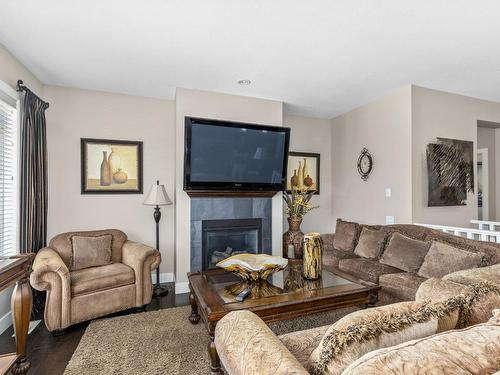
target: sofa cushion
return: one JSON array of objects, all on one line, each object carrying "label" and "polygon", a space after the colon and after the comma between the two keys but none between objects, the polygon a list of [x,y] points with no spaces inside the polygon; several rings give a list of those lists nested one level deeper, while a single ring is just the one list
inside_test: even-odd
[{"label": "sofa cushion", "polygon": [[445,300],[449,298],[460,294],[465,291],[466,286],[461,284],[437,278],[430,278],[421,283],[415,295],[415,301],[434,300]]},{"label": "sofa cushion", "polygon": [[440,278],[452,272],[479,267],[482,263],[483,259],[483,254],[479,253],[474,253],[459,249],[450,245],[436,241],[433,241],[431,246],[424,259],[423,263],[418,272],[419,276],[427,278],[436,277]]},{"label": "sofa cushion", "polygon": [[[415,301],[438,300],[446,300],[452,297],[464,294],[470,294],[470,307],[468,310],[465,325],[472,325],[486,322],[489,318],[492,310],[500,307],[500,291],[489,290],[482,285],[485,281],[469,285],[465,285],[446,280],[435,278],[430,278],[421,284],[415,296]],[[491,283],[490,285],[500,285]]]},{"label": "sofa cushion", "polygon": [[364,258],[373,259],[378,259],[384,247],[387,234],[383,231],[373,230],[366,227],[363,227],[357,244],[354,253],[359,256]]},{"label": "sofa cushion", "polygon": [[500,321],[500,316],[497,320],[492,319],[488,322],[460,330],[453,330],[406,342],[392,347],[380,349],[367,354],[350,364],[345,370],[343,375],[386,374],[389,368],[391,374],[419,375],[424,374],[493,374],[500,368]]},{"label": "sofa cushion", "polygon": [[334,249],[323,253],[322,257],[323,259],[323,266],[339,267],[338,266],[339,262],[343,259],[347,259],[358,258],[353,252],[348,252]]},{"label": "sofa cushion", "polygon": [[387,274],[395,273],[399,273],[402,271],[400,269],[379,263],[379,261],[362,258],[355,258],[351,259],[343,259],[339,261],[339,269],[359,278],[363,280],[368,281],[378,284],[380,275]]},{"label": "sofa cushion", "polygon": [[349,314],[329,327],[317,348],[311,354],[308,366],[312,373],[324,373],[334,375],[340,374],[348,365],[365,354],[378,349],[393,346],[410,340],[427,336],[454,328],[458,318],[458,309],[454,307],[450,308],[442,303],[434,303],[430,304],[413,302],[403,302],[359,311]]},{"label": "sofa cushion", "polygon": [[330,325],[323,326],[284,334],[279,336],[279,339],[298,361],[305,367],[312,352],[319,344],[324,335],[328,329]]},{"label": "sofa cushion", "polygon": [[108,233],[107,235],[97,236],[73,236],[72,238],[73,251],[71,269],[74,270],[78,270],[86,268],[105,265],[111,263],[111,250],[112,236]]},{"label": "sofa cushion", "polygon": [[49,247],[55,250],[60,255],[66,266],[70,269],[72,263],[71,259],[73,254],[73,247],[71,238],[74,236],[100,236],[110,234],[113,236],[112,245],[112,253],[111,258],[113,262],[121,262],[122,256],[122,249],[123,245],[127,239],[127,237],[125,233],[119,230],[113,229],[105,229],[105,230],[70,232],[62,233],[52,238],[49,243]]},{"label": "sofa cushion", "polygon": [[334,240],[334,248],[343,251],[353,252],[357,242],[359,235],[360,227],[358,223],[344,221],[339,218],[336,223],[336,228]]},{"label": "sofa cushion", "polygon": [[489,281],[500,285],[500,263],[491,266],[472,269],[459,271],[449,274],[443,277],[444,280],[452,281],[461,284],[466,285],[470,285],[478,282],[485,281]]},{"label": "sofa cushion", "polygon": [[400,300],[407,301],[411,301],[415,300],[415,296],[418,289],[421,283],[425,281],[425,279],[414,274],[406,272],[403,273],[387,274],[379,276],[379,285],[381,286],[385,293],[391,294],[391,295]]},{"label": "sofa cushion", "polygon": [[420,267],[429,248],[429,244],[428,243],[410,238],[398,233],[393,233],[380,261],[383,264],[395,267],[408,272],[417,272]]},{"label": "sofa cushion", "polygon": [[135,275],[133,269],[121,263],[114,263],[103,266],[95,267],[78,270],[70,273],[71,287],[71,291],[73,296],[85,294],[135,283]]}]

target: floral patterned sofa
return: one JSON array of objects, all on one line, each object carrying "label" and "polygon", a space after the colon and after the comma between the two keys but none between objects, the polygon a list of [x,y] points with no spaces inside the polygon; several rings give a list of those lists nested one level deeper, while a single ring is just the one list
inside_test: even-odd
[{"label": "floral patterned sofa", "polygon": [[492,374],[500,370],[500,285],[497,281],[500,269],[498,265],[476,270],[459,271],[450,279],[429,279],[418,289],[418,301],[401,302],[353,312],[331,325],[276,336],[259,317],[248,311],[231,312],[217,324],[215,335],[216,348],[226,372],[231,375],[269,374],[278,375],[290,374],[337,375],[386,374],[389,367],[392,374],[406,375],[428,373],[459,374]]}]

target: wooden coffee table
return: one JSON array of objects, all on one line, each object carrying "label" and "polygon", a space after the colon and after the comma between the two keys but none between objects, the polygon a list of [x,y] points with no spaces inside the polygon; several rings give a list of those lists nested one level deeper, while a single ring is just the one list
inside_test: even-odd
[{"label": "wooden coffee table", "polygon": [[342,308],[359,305],[367,307],[377,303],[379,286],[375,284],[358,279],[339,270],[329,271],[323,270],[321,279],[314,281],[302,279],[302,267],[300,261],[290,261],[288,267],[283,271],[273,274],[266,284],[254,288],[251,295],[244,302],[236,302],[234,296],[246,286],[239,283],[238,277],[220,269],[192,273],[188,274],[190,293],[191,314],[188,320],[193,324],[197,324],[201,318],[207,329],[210,336],[208,350],[211,362],[210,371],[212,375],[222,374],[220,362],[216,349],[214,341],[215,328],[218,321],[231,311],[244,310],[251,310],[267,323],[295,318],[306,315]]}]

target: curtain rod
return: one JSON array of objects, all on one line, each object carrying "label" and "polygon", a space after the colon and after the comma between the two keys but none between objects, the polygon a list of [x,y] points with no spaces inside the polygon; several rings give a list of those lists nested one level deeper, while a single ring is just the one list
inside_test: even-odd
[{"label": "curtain rod", "polygon": [[24,84],[22,80],[18,80],[17,83],[16,91],[18,92],[27,91],[25,92],[30,92],[38,99],[44,104],[46,110],[49,106],[49,103],[44,101],[31,90],[27,87]]}]

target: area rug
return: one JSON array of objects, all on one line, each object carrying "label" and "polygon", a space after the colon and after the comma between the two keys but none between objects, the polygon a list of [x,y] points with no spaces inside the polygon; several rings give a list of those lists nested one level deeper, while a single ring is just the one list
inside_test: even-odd
[{"label": "area rug", "polygon": [[[187,319],[190,313],[190,306],[173,308],[97,320],[90,323],[86,330],[65,371],[64,375],[103,375],[134,374],[157,375],[163,374],[182,375],[205,375],[209,373],[209,361],[207,352],[208,334],[202,322],[196,325],[191,325]],[[347,308],[270,324],[270,328],[277,334],[281,334],[331,324],[357,308]]]}]

